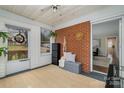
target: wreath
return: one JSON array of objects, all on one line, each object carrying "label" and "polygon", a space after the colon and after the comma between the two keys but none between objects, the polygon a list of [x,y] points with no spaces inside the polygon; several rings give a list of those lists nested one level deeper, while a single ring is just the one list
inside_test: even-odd
[{"label": "wreath", "polygon": [[25,37],[20,33],[18,34],[14,37],[14,40],[18,43],[24,43],[25,41]]}]

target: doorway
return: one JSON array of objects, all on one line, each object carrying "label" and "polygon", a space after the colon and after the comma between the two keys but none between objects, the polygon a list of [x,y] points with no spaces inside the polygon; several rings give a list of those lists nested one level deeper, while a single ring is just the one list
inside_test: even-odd
[{"label": "doorway", "polygon": [[102,74],[107,74],[108,70],[109,64],[119,64],[119,20],[121,19],[117,19],[115,20],[111,20],[98,23],[92,25],[92,70],[95,72],[104,73]]},{"label": "doorway", "polygon": [[119,54],[118,49],[119,49],[118,46],[117,37],[108,37],[107,40],[107,52],[108,56],[110,55],[113,59],[112,58],[110,62],[112,62],[109,64],[119,64],[119,60],[118,55]]}]

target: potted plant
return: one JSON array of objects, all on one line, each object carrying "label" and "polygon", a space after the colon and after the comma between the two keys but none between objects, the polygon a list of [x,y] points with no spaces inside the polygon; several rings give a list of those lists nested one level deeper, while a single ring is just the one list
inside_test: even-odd
[{"label": "potted plant", "polygon": [[55,43],[55,39],[57,35],[57,33],[53,31],[50,32],[50,37],[51,43]]},{"label": "potted plant", "polygon": [[0,32],[0,40],[2,38],[4,44],[5,42],[8,37],[8,33],[6,32]]},{"label": "potted plant", "polygon": [[[0,40],[1,38],[3,42],[1,43],[6,43],[4,42],[6,41],[8,37],[8,33],[6,32],[0,32]],[[1,57],[3,53],[5,55],[7,48],[5,47],[0,47],[0,55]],[[2,45],[3,45],[4,44],[2,44]]]},{"label": "potted plant", "polygon": [[0,58],[4,53],[4,56],[6,56],[6,52],[7,48],[5,47],[0,47]]}]

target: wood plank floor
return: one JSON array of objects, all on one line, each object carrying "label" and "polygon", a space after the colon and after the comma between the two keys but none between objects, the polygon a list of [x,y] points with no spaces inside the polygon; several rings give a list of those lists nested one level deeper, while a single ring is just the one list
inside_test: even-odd
[{"label": "wood plank floor", "polygon": [[0,87],[7,88],[84,88],[82,87],[87,88],[103,88],[105,85],[105,83],[101,81],[93,79],[94,78],[87,77],[83,75],[72,73],[64,70],[56,66],[52,65],[47,65],[49,66],[44,67],[29,71],[12,76],[1,79],[0,80]]},{"label": "wood plank floor", "polygon": [[108,68],[106,67],[101,66],[93,65],[93,70],[99,71],[105,73],[109,72],[108,71]]}]

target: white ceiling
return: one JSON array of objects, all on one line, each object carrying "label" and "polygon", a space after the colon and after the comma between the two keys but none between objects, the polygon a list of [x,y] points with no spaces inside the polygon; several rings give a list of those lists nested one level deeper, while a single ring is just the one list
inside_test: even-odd
[{"label": "white ceiling", "polygon": [[[97,11],[101,9],[103,9],[107,7],[108,7],[110,6],[94,5],[84,5],[86,6],[82,5],[63,5],[59,6],[58,10],[56,11],[58,12],[53,12],[52,9],[53,8],[47,9],[46,8],[50,7],[50,5],[0,5],[0,8],[7,11],[14,13],[18,15],[23,16],[30,19],[40,22],[50,25],[52,25],[52,26],[66,22],[79,17],[84,16],[90,13]],[[46,10],[42,11],[40,10],[44,9]]]},{"label": "white ceiling", "polygon": [[94,24],[93,27],[93,38],[96,38],[110,36],[118,36],[119,34],[119,20],[112,20],[114,21],[102,22],[104,23]]}]

